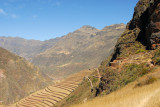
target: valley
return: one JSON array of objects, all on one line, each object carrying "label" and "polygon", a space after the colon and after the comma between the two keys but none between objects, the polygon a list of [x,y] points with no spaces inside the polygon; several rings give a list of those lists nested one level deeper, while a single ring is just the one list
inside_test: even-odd
[{"label": "valley", "polygon": [[[0,39],[0,107],[159,107],[160,105],[160,30],[160,0],[139,0],[134,9],[133,17],[126,25],[122,23],[120,24],[113,24],[100,29],[87,25],[86,25],[63,36],[42,41],[38,40],[29,40],[18,37],[7,37],[1,36]],[[5,13],[0,7],[0,15]],[[60,2],[57,6],[61,6]]]}]

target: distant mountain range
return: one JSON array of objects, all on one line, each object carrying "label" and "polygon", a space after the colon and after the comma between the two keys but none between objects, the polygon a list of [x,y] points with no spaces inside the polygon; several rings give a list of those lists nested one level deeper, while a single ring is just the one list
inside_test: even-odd
[{"label": "distant mountain range", "polygon": [[2,47],[10,51],[31,61],[31,60],[33,57],[41,52],[45,51],[47,49],[52,47],[57,42],[59,38],[51,39],[46,41],[32,40],[28,40],[18,37],[6,37],[2,36],[4,37],[0,37],[0,47]]},{"label": "distant mountain range", "polygon": [[104,29],[100,30],[90,26],[84,26],[77,30],[73,32],[59,38],[51,39],[46,41],[30,40],[26,40],[22,38],[12,37],[0,37],[0,47],[2,47],[16,54],[25,58],[30,61],[34,64],[38,66],[43,72],[51,77],[56,78],[62,77],[66,76],[75,72],[78,72],[84,69],[87,69],[97,67],[103,59],[104,60],[113,50],[113,48],[117,40],[125,29],[125,25],[123,24],[114,24],[116,25],[106,26]]}]

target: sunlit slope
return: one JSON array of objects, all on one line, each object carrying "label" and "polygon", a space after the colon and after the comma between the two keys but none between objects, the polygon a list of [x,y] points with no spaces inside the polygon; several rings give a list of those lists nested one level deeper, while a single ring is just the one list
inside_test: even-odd
[{"label": "sunlit slope", "polygon": [[69,107],[159,107],[160,105],[160,67],[159,67],[157,68],[156,68],[155,72],[149,73],[149,74],[144,76],[140,78],[134,82],[131,83],[119,90],[108,95],[102,97],[98,97],[85,103],[84,103],[77,105],[73,105]]},{"label": "sunlit slope", "polygon": [[0,48],[0,104],[7,105],[14,103],[22,98],[29,95],[29,94],[45,87],[49,85],[47,84],[50,83],[50,80],[41,73],[38,68],[31,63],[25,60],[24,58],[17,56],[14,54],[2,48]]},{"label": "sunlit slope", "polygon": [[116,24],[114,25],[108,26],[103,29],[104,30],[99,30],[93,27],[89,26],[85,26],[60,38],[58,42],[52,48],[45,50],[47,51],[42,52],[33,58],[32,62],[36,65],[39,66],[41,70],[46,72],[45,73],[55,78],[58,76],[66,76],[85,69],[94,68],[98,67],[101,61],[105,59],[113,50],[113,48],[117,40],[124,30],[126,25],[122,24]]}]

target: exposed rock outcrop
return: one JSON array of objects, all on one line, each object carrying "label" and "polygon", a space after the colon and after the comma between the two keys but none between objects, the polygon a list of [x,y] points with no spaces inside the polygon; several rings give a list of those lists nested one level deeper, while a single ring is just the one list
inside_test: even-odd
[{"label": "exposed rock outcrop", "polygon": [[132,30],[136,28],[139,28],[140,30],[140,32],[138,36],[137,40],[144,44],[148,49],[152,49],[153,48],[152,45],[155,44],[159,44],[160,42],[154,39],[157,38],[155,37],[160,38],[160,1],[158,0],[140,0],[137,4],[135,8],[135,13],[134,11],[133,19],[128,23],[127,28],[127,29]]},{"label": "exposed rock outcrop", "polygon": [[[135,9],[132,20],[127,24],[127,27],[125,31],[120,38],[119,38],[117,43],[115,47],[115,50],[112,56],[110,61],[112,61],[118,57],[118,56],[122,56],[122,54],[127,54],[122,51],[125,51],[127,46],[131,47],[131,44],[137,42],[137,43],[139,42],[145,46],[147,50],[148,49],[154,49],[160,46],[160,0],[140,0],[137,4],[135,8]],[[134,55],[134,52],[133,53]]]}]

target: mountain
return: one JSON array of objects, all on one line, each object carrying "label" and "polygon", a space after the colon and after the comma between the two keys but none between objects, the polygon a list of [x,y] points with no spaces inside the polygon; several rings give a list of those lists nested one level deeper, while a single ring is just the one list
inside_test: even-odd
[{"label": "mountain", "polygon": [[23,98],[31,93],[36,91],[45,87],[51,83],[50,79],[48,78],[39,71],[39,69],[29,62],[24,59],[24,58],[17,56],[2,48],[0,48],[0,102],[3,104],[7,105],[15,102]]},{"label": "mountain", "polygon": [[86,69],[98,67],[99,63],[111,53],[116,42],[118,37],[119,37],[124,30],[126,25],[122,24],[115,24],[117,25],[113,25],[103,28],[105,29],[99,30],[90,26],[84,26],[79,29],[60,38],[55,45],[43,52],[39,54],[32,59],[32,62],[39,67],[43,71],[49,75],[55,78],[57,77],[61,77]]},{"label": "mountain", "polygon": [[27,40],[22,38],[16,37],[0,37],[0,46],[16,54],[25,58],[30,61],[34,64],[38,66],[45,74],[50,75],[50,77],[63,77],[72,73],[80,71],[84,69],[90,69],[88,68],[98,67],[99,63],[111,53],[116,42],[118,37],[121,35],[125,28],[125,24],[114,24],[116,25],[106,26],[104,29],[100,30],[88,25],[82,27],[73,32],[59,38],[52,39],[44,41],[34,40]]},{"label": "mountain", "polygon": [[31,60],[33,57],[41,52],[42,52],[51,47],[58,41],[58,38],[52,39],[46,41],[32,40],[27,40],[22,38],[16,37],[0,37],[0,47],[2,47],[20,56],[25,58],[30,61],[31,61]]}]

